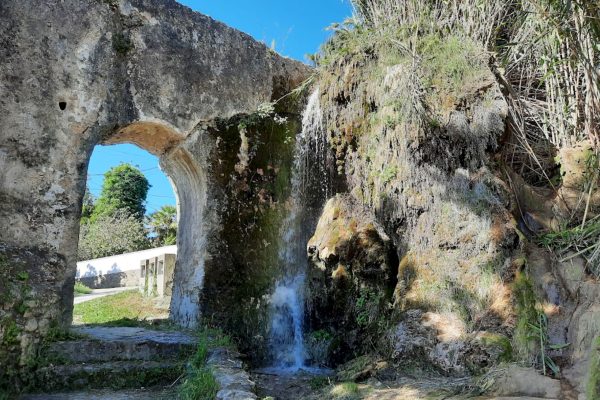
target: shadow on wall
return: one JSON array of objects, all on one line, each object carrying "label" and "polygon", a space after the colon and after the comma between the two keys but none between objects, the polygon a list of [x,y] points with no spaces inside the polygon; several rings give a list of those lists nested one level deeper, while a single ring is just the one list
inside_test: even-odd
[{"label": "shadow on wall", "polygon": [[138,286],[140,275],[139,271],[129,271],[127,272],[113,272],[105,274],[93,275],[89,275],[87,274],[80,278],[76,279],[92,289],[99,289],[121,287]]}]

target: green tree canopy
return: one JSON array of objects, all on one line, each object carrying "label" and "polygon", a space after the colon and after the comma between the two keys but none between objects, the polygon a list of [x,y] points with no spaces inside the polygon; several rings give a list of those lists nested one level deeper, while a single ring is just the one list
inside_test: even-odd
[{"label": "green tree canopy", "polygon": [[175,206],[169,205],[163,205],[161,209],[151,214],[148,218],[148,224],[152,232],[155,236],[155,242],[159,245],[172,245],[176,244],[177,224],[177,211]]},{"label": "green tree canopy", "polygon": [[145,202],[150,184],[142,172],[129,164],[124,163],[110,169],[105,174],[101,193],[95,204],[91,219],[92,222],[104,215],[114,215],[118,210],[122,210],[141,221],[145,213]]},{"label": "green tree canopy", "polygon": [[98,216],[94,221],[88,224],[82,224],[80,230],[78,254],[79,260],[84,260],[120,254],[146,249],[150,247],[150,243],[147,237],[147,233],[141,221],[137,218],[127,214],[126,210],[118,210],[112,214],[106,214]]},{"label": "green tree canopy", "polygon": [[81,224],[87,224],[93,213],[95,204],[95,200],[93,194],[89,191],[89,187],[86,185],[83,201],[81,216]]}]

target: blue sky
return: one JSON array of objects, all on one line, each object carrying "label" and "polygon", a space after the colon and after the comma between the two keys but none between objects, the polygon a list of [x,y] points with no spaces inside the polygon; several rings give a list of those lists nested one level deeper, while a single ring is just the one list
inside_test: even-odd
[{"label": "blue sky", "polygon": [[[351,14],[350,0],[179,0],[179,2],[197,11],[210,16],[248,34],[270,46],[274,44],[275,50],[284,55],[306,62],[305,55],[317,52],[320,45],[328,38],[330,33],[324,29],[335,22],[341,22]],[[109,146],[96,146],[92,155],[88,170],[88,188],[97,197],[100,192],[104,172],[124,161],[141,169],[152,186],[149,191],[147,201],[147,213],[151,213],[166,204],[175,204],[175,197],[169,181],[159,168],[157,157],[133,145],[124,144]]]}]

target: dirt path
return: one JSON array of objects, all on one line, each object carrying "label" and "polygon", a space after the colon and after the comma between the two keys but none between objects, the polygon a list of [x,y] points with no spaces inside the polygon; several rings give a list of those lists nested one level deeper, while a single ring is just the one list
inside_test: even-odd
[{"label": "dirt path", "polygon": [[91,294],[85,294],[78,296],[74,296],[74,304],[79,304],[91,300],[119,293],[130,290],[137,290],[137,287],[118,287],[120,288],[97,289],[93,289]]}]

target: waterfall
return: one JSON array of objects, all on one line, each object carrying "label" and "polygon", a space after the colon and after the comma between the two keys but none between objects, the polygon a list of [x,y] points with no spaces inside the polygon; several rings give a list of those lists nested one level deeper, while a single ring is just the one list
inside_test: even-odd
[{"label": "waterfall", "polygon": [[292,187],[290,212],[284,221],[282,235],[283,241],[279,256],[280,265],[284,277],[278,282],[270,299],[270,308],[271,316],[269,338],[269,351],[271,355],[271,370],[278,372],[294,372],[304,369],[310,369],[305,365],[306,357],[303,332],[304,308],[304,285],[307,262],[306,246],[314,230],[321,206],[329,194],[329,180],[326,166],[327,156],[327,140],[324,134],[318,87],[310,96],[303,114],[302,131],[297,137],[294,153],[294,162],[291,180]]}]

